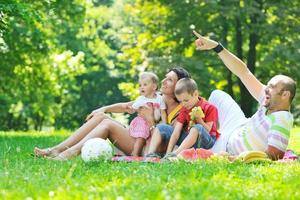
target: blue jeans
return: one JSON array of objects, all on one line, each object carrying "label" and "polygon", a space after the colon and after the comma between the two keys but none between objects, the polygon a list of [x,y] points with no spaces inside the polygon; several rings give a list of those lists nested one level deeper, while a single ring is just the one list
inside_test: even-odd
[{"label": "blue jeans", "polygon": [[[199,148],[210,149],[214,144],[216,140],[216,138],[210,135],[208,131],[201,125],[200,124],[196,124],[191,128],[195,128],[197,129],[199,134],[197,140],[193,146],[195,148]],[[157,127],[165,143],[166,142],[167,143],[169,141],[172,134],[174,130],[174,127],[170,125],[166,124],[158,124]],[[184,130],[183,129],[176,144],[176,145],[180,145],[187,136],[189,134]]]}]

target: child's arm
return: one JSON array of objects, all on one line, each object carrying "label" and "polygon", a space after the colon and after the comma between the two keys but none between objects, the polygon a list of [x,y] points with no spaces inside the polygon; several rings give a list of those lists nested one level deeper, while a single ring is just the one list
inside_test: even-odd
[{"label": "child's arm", "polygon": [[196,123],[201,124],[208,132],[215,131],[217,130],[218,120],[218,113],[217,108],[212,105],[209,106],[209,107],[204,114],[205,114],[205,118],[206,122],[203,121],[203,118],[198,115],[196,118]]},{"label": "child's arm", "polygon": [[210,132],[213,124],[213,122],[204,122],[202,118],[200,117],[196,117],[196,122],[197,124],[201,124],[208,132]]},{"label": "child's arm", "polygon": [[162,109],[160,110],[161,114],[161,119],[163,123],[167,124],[167,115],[166,110]]},{"label": "child's arm", "polygon": [[168,120],[167,119],[167,115],[166,111],[167,107],[166,109],[166,104],[162,96],[161,98],[160,107],[161,119],[163,123],[167,124]]},{"label": "child's arm", "polygon": [[173,133],[172,134],[169,142],[168,145],[166,153],[172,152],[172,151],[178,140],[180,136],[183,126],[183,124],[179,122],[176,122]]}]

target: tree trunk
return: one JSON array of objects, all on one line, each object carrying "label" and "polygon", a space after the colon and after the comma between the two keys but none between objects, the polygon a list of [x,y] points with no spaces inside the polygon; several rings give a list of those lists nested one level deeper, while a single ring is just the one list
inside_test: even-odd
[{"label": "tree trunk", "polygon": [[[232,73],[230,70],[226,70],[226,80],[227,78],[226,92],[232,96],[234,98],[233,88]],[[222,36],[223,34],[222,42],[226,48],[228,46],[228,42],[226,38],[228,33],[228,25],[225,20],[224,25],[223,32]],[[226,20],[225,17],[224,19]]]},{"label": "tree trunk", "polygon": [[[237,16],[236,19],[236,45],[235,43],[236,53],[237,57],[241,59],[242,61],[243,59],[243,49],[242,51],[243,42],[241,26],[240,16]],[[239,87],[242,92],[241,87],[245,86],[241,83],[241,82],[239,79]]]},{"label": "tree trunk", "polygon": [[41,131],[42,130],[43,122],[43,117],[38,114],[37,114],[35,118],[34,127],[35,130],[37,131]]},{"label": "tree trunk", "polygon": [[[249,49],[247,61],[247,65],[251,73],[255,74],[256,51],[256,45],[258,44],[258,40],[259,38],[257,33],[258,31],[254,28],[257,23],[258,25],[258,18],[257,14],[253,13],[250,17],[251,22],[250,26],[249,43]],[[240,81],[241,100],[240,104],[242,109],[247,117],[248,117],[252,116],[255,103],[255,100],[245,87]],[[262,7],[262,2],[260,1],[256,1],[256,3],[260,6],[260,10]]]},{"label": "tree trunk", "polygon": [[[241,101],[240,105],[246,116],[246,117],[250,117],[253,113],[253,108],[255,103],[255,99],[252,96],[248,91],[244,85],[243,85],[240,80]],[[258,39],[258,35],[255,33],[251,33],[249,36],[249,49],[247,62],[248,64],[247,65],[250,71],[254,74],[255,72],[256,51],[256,47]]]},{"label": "tree trunk", "polygon": [[[226,92],[234,98],[233,87],[232,72],[230,70],[226,69],[225,74],[227,82],[226,89],[225,87]],[[228,43],[227,39],[228,31],[228,25],[227,21],[226,14],[225,14],[222,19],[223,19],[223,27],[222,36],[221,41],[222,39],[222,43],[227,49]],[[226,1],[221,1],[222,5],[226,6],[225,5]]]}]

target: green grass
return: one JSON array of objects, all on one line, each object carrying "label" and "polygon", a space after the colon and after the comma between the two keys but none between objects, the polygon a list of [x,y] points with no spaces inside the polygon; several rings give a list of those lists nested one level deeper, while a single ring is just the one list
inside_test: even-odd
[{"label": "green grass", "polygon": [[[72,160],[63,162],[44,159],[38,159],[30,156],[33,147],[37,145],[43,147],[55,144],[66,137],[68,133],[54,133],[50,134],[42,133],[0,132],[0,199],[213,199],[300,199],[300,161],[291,164],[269,163],[252,164],[234,163],[229,163],[223,160],[202,161],[192,164],[182,162],[157,164],[149,163],[124,163],[110,162],[84,163],[79,157]],[[290,148],[300,154],[300,128],[295,128],[291,135]]]}]

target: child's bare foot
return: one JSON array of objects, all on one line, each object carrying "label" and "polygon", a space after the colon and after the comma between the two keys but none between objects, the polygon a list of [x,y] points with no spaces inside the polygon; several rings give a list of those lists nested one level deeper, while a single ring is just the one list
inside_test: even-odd
[{"label": "child's bare foot", "polygon": [[34,155],[38,157],[54,157],[58,155],[59,154],[56,150],[55,152],[52,148],[41,149],[37,147],[35,147],[34,150]]}]

